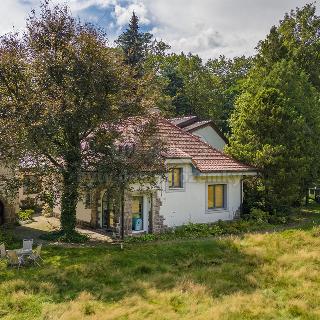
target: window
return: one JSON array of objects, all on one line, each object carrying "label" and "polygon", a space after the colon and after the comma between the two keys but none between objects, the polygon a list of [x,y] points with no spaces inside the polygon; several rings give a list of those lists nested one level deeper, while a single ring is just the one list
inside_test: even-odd
[{"label": "window", "polygon": [[171,168],[168,174],[168,183],[169,189],[182,188],[183,188],[183,169],[181,168]]},{"label": "window", "polygon": [[208,209],[213,209],[226,208],[226,194],[227,186],[224,184],[217,184],[213,185],[208,185]]},{"label": "window", "polygon": [[135,231],[139,231],[143,230],[143,196],[134,196],[132,199],[132,208],[131,206],[132,214],[132,229]]}]

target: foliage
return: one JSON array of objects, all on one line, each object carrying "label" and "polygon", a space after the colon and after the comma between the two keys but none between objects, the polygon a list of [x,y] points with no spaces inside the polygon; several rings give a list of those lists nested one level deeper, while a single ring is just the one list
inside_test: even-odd
[{"label": "foliage", "polygon": [[66,233],[62,230],[57,230],[59,231],[54,231],[44,234],[43,234],[39,237],[43,240],[54,242],[76,243],[84,243],[88,241],[89,237],[85,234],[74,231],[70,234],[66,235]]},{"label": "foliage", "polygon": [[26,198],[21,200],[20,203],[20,210],[24,211],[25,210],[29,210],[29,209],[34,211],[35,212],[39,212],[40,210],[40,208],[37,202],[37,198],[27,197]]},{"label": "foliage", "polygon": [[6,248],[11,247],[16,245],[17,240],[14,233],[12,229],[8,229],[3,227],[0,227],[0,244],[3,243],[5,244]]},{"label": "foliage", "polygon": [[20,210],[18,213],[18,218],[20,221],[24,221],[31,220],[33,215],[34,215],[35,211],[32,209],[27,209],[25,210]]},{"label": "foliage", "polygon": [[243,57],[236,58],[232,60],[222,56],[216,59],[212,59],[205,63],[196,55],[180,53],[182,54],[174,54],[158,56],[152,60],[153,65],[157,67],[158,73],[163,82],[163,90],[164,94],[170,97],[172,106],[171,111],[172,115],[196,115],[202,119],[213,119],[224,132],[228,132],[228,125],[227,120],[234,106],[234,102],[238,89],[238,82],[245,77],[251,65],[251,59]]},{"label": "foliage", "polygon": [[116,44],[123,50],[126,64],[130,65],[132,67],[137,69],[137,71],[142,68],[142,65],[147,55],[151,44],[152,34],[139,32],[139,19],[133,11],[133,13],[129,25],[125,32],[121,34],[117,40],[116,39]]},{"label": "foliage", "polygon": [[217,119],[213,119],[221,129],[221,130],[229,135],[230,131],[229,123],[228,121],[235,107],[235,101],[240,92],[240,82],[245,79],[252,65],[252,58],[243,56],[232,58],[234,59],[229,59],[224,56],[220,56],[219,58],[213,59],[209,59],[206,64],[206,67],[209,71],[213,79],[212,84],[214,86],[214,90],[218,92],[217,98],[213,107],[217,110],[216,113],[218,114]]},{"label": "foliage", "polygon": [[318,93],[309,81],[307,75],[293,62],[284,60],[274,64],[272,69],[256,66],[251,71],[248,77],[242,84],[242,93],[237,100],[235,109],[230,121],[232,132],[230,139],[230,144],[226,149],[229,154],[242,161],[257,167],[260,171],[260,176],[256,182],[251,184],[259,187],[259,192],[263,199],[256,199],[263,204],[263,209],[271,212],[275,210],[282,212],[292,205],[300,204],[308,185],[317,175],[320,169],[317,161],[319,157],[318,138],[320,131],[320,109]]},{"label": "foliage", "polygon": [[320,72],[319,54],[320,44],[320,18],[316,13],[316,3],[310,3],[301,8],[297,8],[286,14],[278,26],[272,26],[269,34],[265,40],[259,42],[256,62],[259,66],[263,66],[267,68],[272,68],[274,64],[282,60],[293,60],[307,74],[310,81],[318,90],[320,87],[320,80],[319,76]]},{"label": "foliage", "polygon": [[126,238],[126,242],[130,243],[145,242],[160,240],[187,239],[205,238],[208,237],[226,235],[234,235],[252,231],[260,229],[264,227],[271,227],[271,225],[268,225],[268,221],[260,219],[261,218],[257,216],[253,216],[248,220],[222,221],[211,224],[201,224],[191,223],[171,229],[162,233],[158,234],[148,234],[139,236],[135,236]]},{"label": "foliage", "polygon": [[[45,193],[56,192],[61,200],[61,225],[66,235],[73,236],[76,222],[76,207],[85,173],[92,172],[91,179],[99,176],[97,164],[105,168],[105,172],[117,172],[118,181],[123,175],[123,171],[132,165],[134,159],[141,161],[140,167],[146,167],[147,153],[128,159],[125,152],[128,148],[121,149],[118,140],[120,134],[118,129],[121,122],[133,116],[146,116],[157,99],[157,91],[153,84],[153,75],[147,74],[137,79],[131,69],[123,63],[123,58],[117,49],[108,47],[106,35],[101,31],[72,17],[65,6],[50,6],[47,0],[41,6],[40,15],[32,12],[27,21],[25,34],[8,34],[0,39],[0,134],[5,145],[4,164],[13,167],[19,163],[44,177]],[[146,126],[136,133],[136,139],[141,142],[140,132],[152,142],[154,130],[146,134]],[[148,154],[156,155],[152,151],[154,143],[149,143]],[[108,167],[108,163],[116,164],[116,169]],[[135,149],[135,153],[143,152],[141,147]],[[135,144],[131,139],[129,147]],[[91,181],[91,185],[100,181]],[[99,155],[93,152],[99,150]]]}]

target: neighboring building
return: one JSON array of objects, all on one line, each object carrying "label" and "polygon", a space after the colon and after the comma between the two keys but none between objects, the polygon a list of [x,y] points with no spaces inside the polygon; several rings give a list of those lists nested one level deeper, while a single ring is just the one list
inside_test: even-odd
[{"label": "neighboring building", "polygon": [[214,148],[223,151],[224,147],[228,142],[227,138],[223,134],[212,120],[208,120],[200,121],[197,116],[185,116],[187,117],[173,118],[168,120],[185,131],[193,134],[199,137],[210,145]]},{"label": "neighboring building", "polygon": [[[15,199],[9,199],[4,196],[5,192],[1,192],[1,183],[0,185],[0,226],[4,224],[11,223],[15,221],[17,212],[18,212],[19,208],[19,201],[18,196],[16,197],[12,197]],[[9,177],[10,175],[10,171],[2,167],[0,167],[0,179],[2,180]]]},{"label": "neighboring building", "polygon": [[[169,169],[166,179],[159,178],[157,188],[150,188],[150,186],[132,186],[133,191],[125,193],[124,210],[124,234],[129,235],[142,232],[149,233],[160,232],[168,228],[190,223],[210,223],[220,220],[231,220],[238,216],[241,208],[242,200],[242,177],[250,175],[256,175],[256,170],[235,160],[218,150],[223,148],[226,142],[222,134],[209,122],[198,125],[194,122],[188,125],[183,124],[176,119],[166,120],[161,118],[158,123],[160,137],[165,140],[167,147],[166,164]],[[114,205],[113,197],[106,187],[101,187],[86,195],[84,200],[79,202],[77,209],[77,219],[79,224],[86,225],[96,228],[103,228],[119,236],[121,229],[120,211]],[[59,215],[59,208],[55,208],[55,212]],[[217,143],[217,148],[212,147]]]}]

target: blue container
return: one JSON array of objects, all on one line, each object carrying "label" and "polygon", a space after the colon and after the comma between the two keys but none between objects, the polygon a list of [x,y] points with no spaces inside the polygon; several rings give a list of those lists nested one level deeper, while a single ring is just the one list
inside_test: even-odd
[{"label": "blue container", "polygon": [[135,231],[141,231],[143,228],[143,222],[141,218],[133,218],[132,221],[132,229]]}]

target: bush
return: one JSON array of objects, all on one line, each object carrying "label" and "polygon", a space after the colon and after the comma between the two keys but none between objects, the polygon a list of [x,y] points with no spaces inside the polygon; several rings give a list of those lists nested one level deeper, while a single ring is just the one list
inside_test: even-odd
[{"label": "bush", "polygon": [[3,243],[4,243],[6,247],[14,246],[13,245],[17,243],[15,242],[17,241],[12,230],[2,228],[1,226],[0,228],[0,244]]},{"label": "bush", "polygon": [[90,239],[87,235],[74,231],[70,234],[66,234],[61,230],[57,230],[59,231],[53,231],[46,234],[44,234],[40,235],[40,239],[48,241],[58,242],[73,243],[84,243],[88,241]]},{"label": "bush", "polygon": [[257,222],[258,223],[268,223],[270,216],[270,214],[268,212],[264,211],[261,209],[256,208],[252,208],[250,211],[250,220],[253,220]]},{"label": "bush", "polygon": [[26,199],[20,201],[20,208],[22,211],[31,209],[38,213],[42,210],[41,209],[37,203],[37,200],[34,198],[27,197]]},{"label": "bush", "polygon": [[31,220],[33,215],[34,215],[35,211],[32,209],[28,209],[26,210],[20,210],[18,213],[18,218],[20,221],[24,221]]}]

